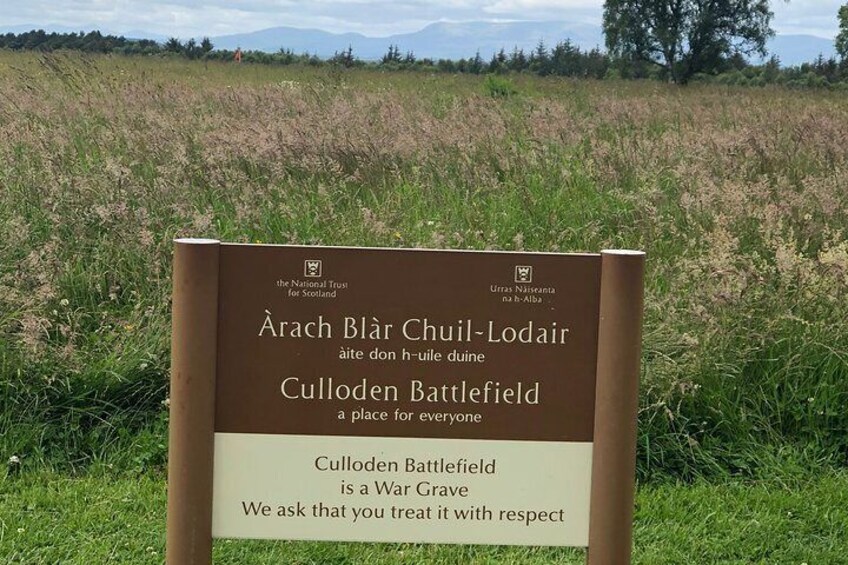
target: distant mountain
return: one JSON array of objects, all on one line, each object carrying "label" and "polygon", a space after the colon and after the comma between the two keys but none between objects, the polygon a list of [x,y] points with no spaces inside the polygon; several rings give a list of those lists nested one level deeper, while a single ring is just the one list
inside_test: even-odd
[{"label": "distant mountain", "polygon": [[[502,48],[508,52],[517,47],[527,52],[535,48],[541,39],[549,48],[567,39],[582,49],[604,48],[604,38],[600,27],[587,24],[571,24],[563,22],[515,22],[503,23],[481,22],[432,24],[417,32],[391,38],[402,52],[410,50],[419,55],[434,58],[448,58],[471,57],[479,50],[483,57],[488,58]],[[388,45],[384,43],[381,55],[385,52]]]},{"label": "distant mountain", "polygon": [[[487,60],[502,47],[509,53],[515,46],[530,52],[542,39],[549,48],[566,39],[585,50],[597,47],[603,48],[604,40],[600,25],[560,22],[478,22],[460,23],[435,22],[416,32],[382,37],[371,37],[356,33],[337,34],[315,29],[276,27],[249,33],[211,37],[216,48],[254,50],[275,52],[283,48],[299,53],[310,53],[325,58],[352,46],[355,56],[367,60],[377,60],[386,53],[390,45],[397,45],[402,54],[411,51],[418,57],[458,59],[472,57],[479,50],[482,57]],[[822,53],[826,58],[835,56],[833,40],[809,35],[778,35],[768,43],[769,52],[777,55],[785,67],[812,61]],[[20,25],[0,27],[0,33],[20,33],[41,27],[49,32],[65,33],[95,30],[96,26],[71,27],[54,25]],[[102,33],[110,33],[136,39],[152,39],[163,43],[168,36],[137,30],[118,33],[103,28]]]},{"label": "distant mountain", "polygon": [[288,27],[275,27],[248,33],[212,37],[211,40],[216,48],[233,50],[237,48],[270,52],[275,52],[283,48],[291,50],[297,53],[308,53],[326,57],[332,56],[335,52],[344,50],[352,45],[355,56],[368,59],[377,58],[383,54],[372,54],[377,45],[382,45],[386,40],[369,37],[356,33],[336,34],[316,29],[307,29]]},{"label": "distant mountain", "polygon": [[324,57],[332,56],[336,52],[352,47],[355,55],[366,60],[379,59],[386,53],[390,45],[397,45],[403,55],[410,51],[419,57],[427,57],[435,59],[473,57],[478,50],[486,60],[502,48],[511,51],[515,46],[529,52],[542,40],[550,47],[567,38],[582,48],[589,49],[603,45],[603,36],[598,26],[560,22],[469,22],[465,23],[434,23],[416,32],[377,38],[356,33],[336,34],[323,31],[285,27],[272,28],[250,33],[222,36],[211,38],[216,47],[228,49],[242,48],[273,52],[283,48],[299,53],[306,52]]},{"label": "distant mountain", "polygon": [[[589,24],[571,24],[564,22],[486,22],[444,23],[431,24],[416,32],[378,38],[365,36],[357,33],[335,34],[323,31],[285,27],[271,28],[251,33],[215,37],[211,39],[216,47],[228,49],[240,48],[274,52],[284,47],[298,53],[306,52],[324,57],[332,56],[336,52],[352,47],[355,55],[363,59],[372,60],[381,58],[390,45],[397,45],[403,55],[409,50],[419,57],[458,59],[472,57],[479,50],[483,58],[487,60],[502,47],[508,52],[517,46],[529,53],[542,39],[549,48],[566,39],[585,50],[604,46],[602,28]],[[826,58],[835,56],[834,40],[808,35],[778,35],[768,43],[769,52],[777,55],[786,67],[812,61],[822,53]]]},{"label": "distant mountain", "polygon": [[778,56],[783,66],[792,66],[799,65],[805,62],[813,62],[821,53],[825,58],[836,57],[834,40],[808,35],[777,35],[767,45],[770,54],[774,54]]}]

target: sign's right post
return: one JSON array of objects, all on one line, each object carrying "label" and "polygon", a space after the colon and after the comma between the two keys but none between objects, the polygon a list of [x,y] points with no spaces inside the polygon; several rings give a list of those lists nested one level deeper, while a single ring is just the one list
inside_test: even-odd
[{"label": "sign's right post", "polygon": [[602,255],[598,349],[589,535],[587,565],[621,565],[630,563],[635,485],[636,438],[643,310],[645,254],[639,251],[605,250]]}]

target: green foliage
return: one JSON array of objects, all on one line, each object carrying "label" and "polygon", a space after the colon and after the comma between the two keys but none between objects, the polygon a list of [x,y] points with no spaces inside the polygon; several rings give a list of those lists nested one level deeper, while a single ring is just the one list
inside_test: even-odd
[{"label": "green foliage", "polygon": [[[327,65],[345,68],[369,68],[387,71],[409,71],[472,74],[517,74],[530,73],[535,75],[602,79],[640,79],[669,80],[669,68],[632,52],[620,53],[612,58],[598,49],[584,51],[567,39],[550,48],[541,41],[529,55],[517,47],[509,53],[501,48],[487,64],[478,52],[474,57],[455,60],[419,58],[412,52],[402,54],[398,45],[391,45],[379,62],[368,62],[357,58],[350,47],[325,60],[313,55],[295,53],[283,47],[278,52],[242,51],[242,62],[251,64],[316,67]],[[184,42],[172,37],[162,45],[150,40],[128,40],[122,37],[102,36],[98,31],[87,34],[50,34],[40,31],[0,35],[0,48],[49,51],[65,49],[102,53],[118,53],[126,55],[165,55],[212,61],[232,62],[236,53],[229,50],[216,50],[209,39],[204,37],[199,44],[193,39]],[[751,65],[739,50],[718,57],[714,67],[696,72],[686,80],[710,81],[741,86],[763,86],[771,84],[784,84],[794,88],[848,88],[848,70],[848,57],[841,62],[821,57],[797,67],[782,68],[775,56],[762,66]]]},{"label": "green foliage", "polygon": [[352,46],[349,46],[348,48],[340,52],[336,52],[328,61],[331,65],[347,68],[351,68],[362,63],[354,56]]},{"label": "green foliage", "polygon": [[183,46],[181,42],[178,38],[174,37],[170,37],[165,43],[163,47],[166,52],[177,53],[183,52]]},{"label": "green foliage", "polygon": [[836,51],[843,61],[848,60],[848,3],[840,7],[838,14],[839,26],[839,32],[835,40]]},{"label": "green foliage", "polygon": [[[357,67],[369,67],[392,71],[403,70],[476,74],[516,72],[531,72],[542,75],[603,78],[609,66],[609,59],[598,49],[583,51],[567,40],[557,44],[549,53],[543,44],[528,56],[523,49],[516,48],[508,55],[504,49],[495,54],[489,65],[484,62],[479,52],[472,58],[455,60],[419,58],[412,52],[402,54],[398,46],[392,44],[379,62],[366,62],[356,57],[350,47],[325,60],[315,55],[297,54],[283,47],[276,54],[257,51],[242,51],[242,62],[256,64],[321,66],[326,64],[348,68]],[[128,40],[122,37],[104,36],[95,31],[87,35],[47,33],[40,30],[17,35],[10,33],[0,36],[0,49],[50,51],[58,49],[67,49],[88,52],[119,53],[127,55],[153,55],[157,54],[178,55],[191,59],[234,61],[235,51],[216,50],[209,39],[204,37],[199,44],[192,38],[183,43],[173,36],[162,45],[150,40]]]},{"label": "green foliage", "polygon": [[848,59],[838,63],[834,58],[829,59],[819,56],[815,61],[794,67],[781,68],[776,57],[773,57],[763,65],[754,66],[749,65],[727,70],[717,75],[698,74],[692,77],[692,81],[705,82],[713,82],[727,85],[760,87],[770,85],[780,85],[795,89],[839,89],[848,86]]},{"label": "green foliage", "polygon": [[648,62],[664,69],[669,79],[685,85],[695,74],[716,72],[723,60],[737,54],[766,54],[765,42],[773,33],[770,27],[772,15],[768,0],[749,0],[742,2],[727,0],[704,2],[693,0],[605,0],[603,27],[609,52],[619,58]]},{"label": "green foliage", "polygon": [[390,45],[387,52],[383,57],[381,61],[384,65],[392,63],[399,64],[403,61],[400,51],[397,45]]},{"label": "green foliage", "polygon": [[[455,60],[418,58],[411,51],[403,55],[398,46],[392,44],[380,62],[368,62],[358,59],[349,48],[326,60],[307,54],[297,54],[283,47],[276,53],[245,51],[241,55],[244,63],[271,65],[317,67],[329,65],[346,68],[358,67],[392,71],[410,71],[473,74],[512,74],[531,73],[536,75],[603,79],[607,78],[628,79],[646,78],[667,80],[669,75],[667,70],[632,54],[624,54],[611,58],[597,49],[583,51],[566,39],[549,48],[541,41],[529,55],[516,47],[509,54],[503,49],[496,53],[489,63],[484,62],[479,52],[472,58]],[[193,38],[184,43],[173,37],[161,45],[149,40],[132,41],[121,37],[103,36],[97,32],[86,34],[61,34],[33,31],[17,35],[11,34],[0,35],[0,48],[49,51],[63,49],[131,55],[165,55],[212,61],[232,62],[236,53],[228,50],[216,50],[208,38],[203,38],[199,44]],[[718,83],[760,87],[769,84],[785,84],[794,88],[834,88],[848,79],[848,57],[839,63],[835,60],[822,58],[793,68],[781,68],[777,59],[773,57],[763,66],[751,66],[739,52],[720,58],[719,65],[708,73],[696,72],[689,80],[709,81],[716,75]]]},{"label": "green foliage", "polygon": [[15,50],[32,50],[51,51],[61,49],[67,49],[93,53],[105,53],[148,54],[160,52],[161,48],[154,40],[129,40],[123,37],[102,34],[98,31],[62,34],[53,32],[49,34],[43,30],[33,30],[18,34],[8,33],[0,35],[0,49],[5,48]]},{"label": "green foliage", "polygon": [[513,83],[508,78],[494,74],[490,74],[485,77],[483,84],[483,89],[486,94],[494,98],[507,98],[514,95],[518,92]]},{"label": "green foliage", "polygon": [[207,54],[213,50],[214,46],[211,41],[208,37],[203,37],[200,44],[200,48],[203,54]]}]

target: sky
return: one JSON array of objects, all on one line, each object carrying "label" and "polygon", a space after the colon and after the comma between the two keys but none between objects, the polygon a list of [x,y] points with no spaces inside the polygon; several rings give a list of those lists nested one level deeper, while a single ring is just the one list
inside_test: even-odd
[{"label": "sky", "polygon": [[[167,36],[213,36],[248,32],[275,26],[288,26],[321,29],[332,32],[358,32],[373,37],[416,31],[435,21],[523,20],[550,20],[600,24],[603,0],[58,0],[29,0],[23,2],[0,0],[0,28],[27,25],[41,26],[58,25],[74,28],[95,27],[113,33],[126,33],[141,30]],[[832,39],[837,33],[836,13],[845,0],[777,0],[772,3],[775,16],[773,27],[779,34],[804,33]]]}]

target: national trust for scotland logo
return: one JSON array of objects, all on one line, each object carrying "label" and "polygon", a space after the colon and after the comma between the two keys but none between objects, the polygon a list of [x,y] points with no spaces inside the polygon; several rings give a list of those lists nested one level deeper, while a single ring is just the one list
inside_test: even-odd
[{"label": "national trust for scotland logo", "polygon": [[515,283],[532,283],[533,279],[533,266],[522,266],[520,265],[515,267]]},{"label": "national trust for scotland logo", "polygon": [[308,259],[304,261],[304,276],[311,278],[318,278],[322,277],[322,260]]}]

